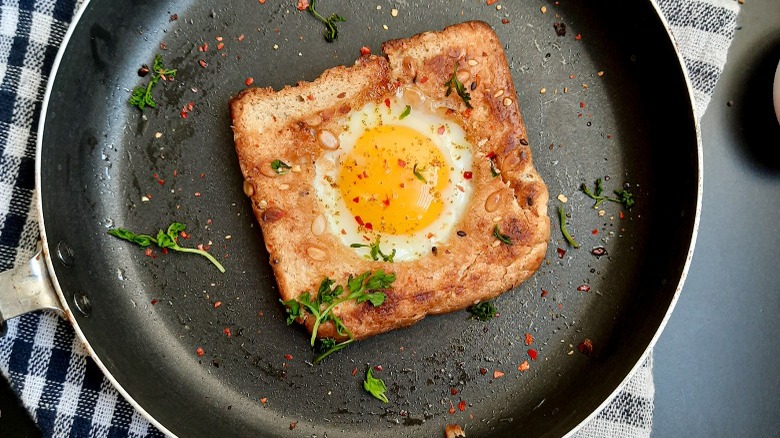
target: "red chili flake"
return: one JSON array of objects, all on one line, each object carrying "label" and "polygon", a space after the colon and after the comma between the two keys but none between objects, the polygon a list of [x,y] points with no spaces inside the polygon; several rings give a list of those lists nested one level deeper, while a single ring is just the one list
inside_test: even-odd
[{"label": "red chili flake", "polygon": [[360,216],[355,216],[355,219],[359,226],[364,226],[365,224]]},{"label": "red chili flake", "polygon": [[257,315],[259,316],[257,317],[263,317],[263,311],[261,310],[262,311],[258,311]]},{"label": "red chili flake", "polygon": [[161,254],[168,254],[168,249],[166,248],[162,248],[161,252],[163,253]]},{"label": "red chili flake", "polygon": [[382,202],[385,207],[389,207],[390,203],[390,200],[388,196],[386,194],[386,197]]},{"label": "red chili flake", "polygon": [[588,292],[592,289],[591,288],[588,284],[582,284],[576,288],[577,291],[582,292]]},{"label": "red chili flake", "polygon": [[284,356],[286,360],[293,360],[293,356],[290,354],[285,354],[285,356]]},{"label": "red chili flake", "polygon": [[360,198],[359,197],[359,196],[354,198],[351,200],[355,203],[359,203]]},{"label": "red chili flake", "polygon": [[458,409],[461,411],[464,411],[466,407],[466,402],[463,400],[461,400],[458,405]]},{"label": "red chili flake", "polygon": [[154,305],[158,304],[159,300],[157,299],[152,299],[151,302],[152,305]]},{"label": "red chili flake", "polygon": [[199,192],[195,192],[194,195],[196,197],[200,197],[201,195],[201,193]]},{"label": "red chili flake", "polygon": [[185,119],[189,118],[188,117],[188,113],[186,109],[186,107],[185,107],[181,110],[180,115],[181,117]]},{"label": "red chili flake", "polygon": [[311,101],[315,100],[315,96],[311,94],[310,94],[308,95],[307,96],[307,100]]},{"label": "red chili flake", "polygon": [[198,63],[202,68],[206,68],[208,64],[207,63],[205,60],[201,59],[198,62]]},{"label": "red chili flake", "polygon": [[199,176],[201,179],[205,177],[205,173],[201,173]]},{"label": "red chili flake", "polygon": [[492,160],[493,159],[496,157],[496,153],[492,151],[486,155],[487,158]]},{"label": "red chili flake", "polygon": [[200,347],[199,346],[196,350],[196,352],[197,356],[202,357],[205,355],[205,351]]},{"label": "red chili flake", "polygon": [[365,223],[365,228],[368,230],[373,230],[373,227],[372,223],[368,222],[369,223]]},{"label": "red chili flake", "polygon": [[253,84],[254,80],[252,77],[248,77],[247,79],[246,77],[245,84],[247,86],[251,86]]},{"label": "red chili flake", "polygon": [[374,371],[375,370],[379,372],[381,372],[383,369],[384,368],[380,365],[378,365],[374,367]]},{"label": "red chili flake", "polygon": [[232,337],[232,333],[230,328],[229,327],[225,327],[223,330],[223,333],[228,337]]},{"label": "red chili flake", "polygon": [[624,214],[621,210],[621,212],[619,212],[619,219],[622,220],[624,219]]},{"label": "red chili flake", "polygon": [[174,177],[177,177],[178,175],[178,170],[176,169],[174,169],[173,174]]},{"label": "red chili flake", "polygon": [[611,134],[607,134],[607,139],[611,139],[612,137],[612,135]]},{"label": "red chili flake", "polygon": [[179,234],[179,236],[185,239],[189,239],[190,237],[190,235],[185,231],[181,231]]},{"label": "red chili flake", "polygon": [[538,354],[536,350],[534,349],[530,349],[527,351],[530,358],[535,361],[536,359],[537,361]]},{"label": "red chili flake", "polygon": [[454,404],[450,401],[451,406],[448,412],[451,414],[454,414],[456,412]]},{"label": "red chili flake", "polygon": [[578,41],[582,39],[582,38],[581,34],[577,34],[575,37],[575,40],[579,40]]},{"label": "red chili flake", "polygon": [[146,248],[145,251],[145,256],[150,257],[154,257],[153,250],[150,248]]},{"label": "red chili flake", "polygon": [[486,4],[488,5],[492,5],[496,3],[499,0],[486,0]]},{"label": "red chili flake", "polygon": [[464,171],[463,175],[464,179],[468,180],[472,179],[473,175],[474,174],[470,171]]},{"label": "red chili flake", "polygon": [[299,11],[303,11],[307,9],[309,6],[309,0],[298,0],[297,7],[297,8]]},{"label": "red chili flake", "polygon": [[398,166],[405,169],[406,163],[404,160],[398,159]]},{"label": "red chili flake", "polygon": [[385,105],[389,108],[391,103],[389,98],[386,98],[384,101]]},{"label": "red chili flake", "polygon": [[582,353],[589,356],[593,353],[593,345],[591,340],[590,339],[586,339],[579,344],[578,345],[578,350]]},{"label": "red chili flake", "polygon": [[208,43],[204,43],[203,45],[198,46],[197,50],[200,52],[206,52],[208,49]]},{"label": "red chili flake", "polygon": [[427,76],[423,76],[419,81],[420,84],[423,84],[428,81],[429,78]]},{"label": "red chili flake", "polygon": [[562,259],[565,255],[566,254],[566,250],[561,248],[557,248],[558,257]]},{"label": "red chili flake", "polygon": [[541,291],[541,297],[545,297],[550,293],[547,290],[543,289]]},{"label": "red chili flake", "polygon": [[352,371],[351,373],[353,377],[354,376],[355,376],[357,372],[357,371],[358,370],[356,366]]},{"label": "red chili flake", "polygon": [[190,101],[187,105],[186,107],[188,111],[192,111],[194,107],[194,102]]},{"label": "red chili flake", "polygon": [[452,387],[450,391],[453,396],[457,394],[458,392],[457,388],[453,387]]},{"label": "red chili flake", "polygon": [[593,235],[597,235],[598,233],[598,229],[593,229],[592,232]]},{"label": "red chili flake", "polygon": [[366,56],[371,54],[371,50],[367,46],[363,46],[360,48],[360,52],[362,56]]},{"label": "red chili flake", "polygon": [[534,339],[532,335],[530,333],[526,333],[525,336],[525,342],[524,340],[525,345],[529,346],[533,344]]},{"label": "red chili flake", "polygon": [[493,378],[496,379],[503,377],[505,374],[504,372],[497,370],[496,369],[493,373]]},{"label": "red chili flake", "polygon": [[579,102],[580,109],[581,108],[585,108],[586,105],[584,101],[583,101]]},{"label": "red chili flake", "polygon": [[437,131],[439,135],[443,135],[445,131],[445,126],[443,125],[441,125],[438,129]]},{"label": "red chili flake", "polygon": [[246,35],[242,34],[236,39],[240,42],[244,40],[245,36]]},{"label": "red chili flake", "polygon": [[575,79],[576,77],[576,75],[572,74],[570,74],[569,77],[569,79]]},{"label": "red chili flake", "polygon": [[485,368],[480,368],[479,371],[481,375],[485,375],[487,373],[487,369]]},{"label": "red chili flake", "polygon": [[178,20],[178,14],[172,14],[171,16],[170,14],[169,21],[174,21]]},{"label": "red chili flake", "polygon": [[216,301],[213,305],[213,306],[215,309],[221,307],[222,303],[221,301]]},{"label": "red chili flake", "polygon": [[509,22],[509,20],[505,18],[501,20],[502,24],[508,24]]},{"label": "red chili flake", "polygon": [[[268,401],[267,397],[264,397],[260,399],[260,401],[262,404],[266,404]],[[265,0],[261,0],[261,3],[265,2],[263,1]]]},{"label": "red chili flake", "polygon": [[202,244],[198,244],[197,247],[197,249],[202,250],[204,250],[204,245]]},{"label": "red chili flake", "polygon": [[471,108],[467,108],[460,114],[462,114],[464,118],[469,119],[471,115],[472,110]]},{"label": "red chili flake", "polygon": [[163,179],[158,178],[157,180],[156,180],[158,184],[163,185],[165,184],[165,180]]}]

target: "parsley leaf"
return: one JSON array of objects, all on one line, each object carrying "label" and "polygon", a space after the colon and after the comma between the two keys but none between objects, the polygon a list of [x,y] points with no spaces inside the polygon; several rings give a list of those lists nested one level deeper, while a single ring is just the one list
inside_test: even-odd
[{"label": "parsley leaf", "polygon": [[366,377],[363,385],[365,390],[373,396],[383,402],[388,403],[389,401],[386,396],[385,393],[387,389],[385,384],[382,379],[374,378],[370,366],[367,371]]},{"label": "parsley leaf", "polygon": [[399,119],[400,120],[404,119],[405,118],[409,115],[411,111],[411,107],[410,105],[406,105],[404,111],[400,114]]},{"label": "parsley leaf", "polygon": [[372,260],[377,261],[381,257],[384,262],[394,262],[394,257],[396,253],[396,249],[393,249],[391,253],[387,254],[383,253],[380,247],[380,238],[378,235],[374,243],[368,244],[354,243],[349,246],[352,248],[364,248],[362,247],[370,248],[370,251],[369,255]]},{"label": "parsley leaf", "polygon": [[457,75],[458,67],[458,63],[456,62],[454,67],[454,71],[452,75],[448,81],[444,85],[448,88],[444,96],[450,96],[453,86],[457,93],[461,98],[465,104],[467,108],[471,109],[473,107],[470,103],[471,98],[470,94],[466,89],[463,83],[458,80]]},{"label": "parsley leaf", "polygon": [[495,306],[492,302],[488,301],[484,301],[469,307],[467,311],[472,314],[471,318],[477,319],[481,321],[488,321],[496,316],[497,310]]},{"label": "parsley leaf", "polygon": [[313,16],[322,21],[325,26],[324,38],[328,42],[334,42],[338,37],[338,29],[336,23],[339,22],[346,22],[345,18],[335,13],[326,18],[316,11],[315,6],[316,0],[311,0],[310,4],[307,9]]},{"label": "parsley leaf", "polygon": [[148,235],[136,234],[126,229],[120,228],[113,228],[108,230],[108,234],[113,236],[136,244],[143,248],[147,248],[154,243],[160,248],[169,249],[180,252],[199,254],[213,263],[221,273],[225,273],[225,268],[210,254],[204,250],[192,248],[181,247],[178,243],[178,235],[186,229],[186,225],[178,222],[174,222],[164,231],[160,229],[155,237]]},{"label": "parsley leaf", "polygon": [[162,55],[157,54],[153,63],[152,76],[149,82],[146,86],[138,86],[133,89],[129,102],[130,105],[138,107],[142,112],[148,106],[156,109],[157,105],[152,96],[152,88],[154,87],[161,77],[175,77],[177,70],[175,69],[165,69],[163,65]]},{"label": "parsley leaf", "polygon": [[632,208],[635,203],[634,195],[627,190],[615,190],[614,193],[619,197],[611,197],[603,194],[603,186],[602,179],[600,178],[595,181],[594,191],[591,191],[585,183],[581,184],[580,189],[588,196],[596,201],[593,206],[594,209],[599,208],[604,201],[609,201],[622,204],[624,206],[629,209]]},{"label": "parsley leaf", "polygon": [[574,248],[579,248],[580,245],[575,241],[568,231],[566,227],[566,219],[565,212],[563,206],[559,206],[558,211],[560,223],[560,228],[562,233],[568,244]]},{"label": "parsley leaf", "polygon": [[278,159],[276,159],[271,162],[271,167],[276,173],[280,175],[288,173],[292,168],[291,166],[284,162]]},{"label": "parsley leaf", "polygon": [[[288,316],[287,321],[288,325],[299,318],[305,318],[309,313],[314,319],[310,343],[316,354],[315,363],[319,362],[330,354],[345,347],[354,341],[354,336],[339,317],[333,313],[334,308],[346,301],[355,301],[358,305],[367,301],[374,307],[382,305],[386,299],[385,291],[391,287],[396,278],[395,274],[388,274],[380,269],[373,272],[367,271],[357,276],[348,275],[346,291],[342,285],[335,285],[335,281],[327,277],[323,279],[319,286],[316,298],[312,298],[309,291],[300,294],[297,299],[285,301],[279,300],[285,306]],[[342,336],[347,336],[348,340],[338,343],[333,339],[317,340],[317,333],[320,325],[327,322],[331,322],[335,325],[337,333]]]}]

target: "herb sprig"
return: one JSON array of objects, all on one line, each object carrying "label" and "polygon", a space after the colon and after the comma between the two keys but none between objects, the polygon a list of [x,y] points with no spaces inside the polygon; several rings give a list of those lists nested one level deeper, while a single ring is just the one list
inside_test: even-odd
[{"label": "herb sprig", "polygon": [[154,244],[163,249],[169,249],[180,252],[198,254],[206,258],[215,265],[221,273],[225,273],[225,268],[210,254],[204,250],[192,248],[181,247],[178,243],[178,234],[186,230],[186,225],[178,222],[174,222],[169,225],[166,231],[159,230],[155,237],[148,235],[140,234],[136,234],[124,228],[113,228],[108,230],[108,234],[136,244],[142,248],[146,248]]},{"label": "herb sprig", "polygon": [[497,223],[494,227],[492,235],[497,239],[503,243],[508,245],[512,245],[511,237],[509,235],[503,234],[502,233]]},{"label": "herb sprig", "polygon": [[494,304],[490,301],[484,301],[469,307],[467,310],[472,315],[471,318],[477,319],[484,322],[489,320],[495,317],[497,313],[497,310]]},{"label": "herb sprig", "polygon": [[162,55],[156,54],[152,70],[152,76],[149,82],[146,86],[138,86],[133,89],[129,102],[130,106],[136,106],[143,112],[146,106],[156,108],[157,105],[152,95],[152,88],[154,87],[161,77],[175,77],[177,69],[164,69]]},{"label": "herb sprig", "polygon": [[420,168],[420,170],[418,170],[418,165],[416,162],[413,167],[413,173],[416,178],[421,181],[425,184],[427,184],[427,181],[421,172],[425,170],[424,168]]},{"label": "herb sprig", "polygon": [[345,22],[346,20],[344,17],[334,13],[326,18],[319,13],[315,8],[316,0],[311,0],[309,5],[306,10],[322,22],[325,26],[324,37],[327,42],[334,42],[338,37],[338,29],[336,23],[339,22]]},{"label": "herb sprig", "polygon": [[594,189],[592,192],[585,183],[581,184],[580,189],[588,196],[596,201],[593,206],[594,209],[599,207],[604,201],[609,201],[622,204],[629,209],[636,203],[633,194],[626,190],[615,190],[614,192],[618,197],[611,197],[603,194],[603,183],[601,177],[595,181]]},{"label": "herb sprig", "polygon": [[565,212],[563,206],[559,206],[558,211],[560,224],[560,228],[563,235],[568,244],[574,248],[579,248],[580,246],[569,233],[566,227],[566,217]]},{"label": "herb sprig", "polygon": [[349,246],[352,248],[370,248],[370,256],[373,261],[378,261],[380,257],[385,262],[394,262],[394,257],[396,254],[396,249],[393,249],[391,253],[387,254],[383,253],[380,247],[380,238],[378,235],[374,243],[368,244],[354,243]]},{"label": "herb sprig", "polygon": [[376,398],[385,403],[388,403],[389,401],[385,394],[387,388],[383,380],[378,378],[373,377],[371,367],[369,367],[367,371],[363,386],[366,391]]},{"label": "herb sprig", "polygon": [[[308,291],[298,296],[298,298],[280,302],[285,306],[288,316],[287,321],[288,325],[300,318],[306,318],[307,314],[315,317],[310,342],[317,355],[313,363],[317,363],[332,353],[345,347],[354,341],[353,334],[340,318],[333,313],[334,308],[347,301],[354,301],[358,304],[369,302],[374,308],[383,304],[386,298],[385,291],[390,288],[396,277],[394,273],[389,274],[378,268],[375,272],[367,271],[355,277],[351,275],[347,279],[346,292],[342,285],[335,285],[335,281],[329,278],[323,279],[319,287],[316,297],[312,297]],[[347,340],[339,342],[332,338],[326,338],[316,343],[318,330],[321,325],[330,321],[335,325],[336,331],[340,336],[348,336]]]},{"label": "herb sprig", "polygon": [[473,107],[470,103],[471,98],[470,94],[466,89],[464,85],[457,77],[458,63],[456,62],[454,67],[454,71],[452,75],[448,81],[444,85],[448,88],[444,96],[449,96],[452,91],[453,86],[457,93],[461,98],[465,104],[467,108],[471,109]]},{"label": "herb sprig", "polygon": [[404,110],[403,111],[399,116],[399,120],[403,120],[405,118],[409,115],[411,111],[411,107],[410,105],[406,105]]},{"label": "herb sprig", "polygon": [[288,173],[292,168],[291,166],[284,162],[278,159],[276,159],[271,162],[271,167],[277,174],[282,175]]}]

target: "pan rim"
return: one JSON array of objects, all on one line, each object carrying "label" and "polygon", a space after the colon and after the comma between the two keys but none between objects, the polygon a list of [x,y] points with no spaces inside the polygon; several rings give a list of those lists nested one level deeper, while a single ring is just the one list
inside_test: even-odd
[{"label": "pan rim", "polygon": [[[55,290],[66,317],[85,349],[103,374],[122,397],[145,418],[166,436],[176,436],[133,398],[128,392],[116,379],[101,360],[84,334],[73,314],[58,280],[49,248],[49,244],[45,225],[41,187],[43,142],[46,123],[46,117],[51,95],[58,71],[73,34],[78,26],[82,16],[93,0],[84,0],[72,20],[62,40],[52,65],[42,102],[36,141],[35,172],[35,188],[36,214],[45,261]],[[703,151],[700,122],[695,114],[695,101],[691,80],[678,44],[671,30],[671,26],[655,0],[648,0],[673,47],[684,81],[688,96],[696,138],[697,164],[697,184],[695,212],[690,239],[683,268],[673,296],[664,315],[653,336],[634,365],[608,397],[586,417],[563,436],[572,437],[612,402],[646,360],[650,351],[656,344],[665,328],[678,301],[691,266],[692,259],[698,235],[703,197]]]},{"label": "pan rim", "polygon": [[63,38],[52,65],[42,103],[36,141],[35,182],[35,198],[37,205],[36,209],[38,224],[46,266],[50,274],[53,287],[57,294],[65,316],[70,323],[74,331],[89,355],[104,375],[124,399],[145,418],[166,436],[174,437],[175,435],[141,406],[114,377],[97,354],[79,326],[67,301],[54,268],[44,220],[43,201],[41,191],[41,173],[43,141],[45,129],[46,116],[53,88],[59,68],[72,36],[82,17],[92,0],[84,0],[72,20]]}]

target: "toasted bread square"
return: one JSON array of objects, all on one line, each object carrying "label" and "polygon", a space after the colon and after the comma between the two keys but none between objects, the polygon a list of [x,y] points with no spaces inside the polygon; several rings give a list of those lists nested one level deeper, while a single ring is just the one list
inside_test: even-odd
[{"label": "toasted bread square", "polygon": [[[345,302],[333,310],[357,339],[411,325],[427,315],[452,312],[495,297],[511,289],[530,277],[539,267],[545,255],[550,231],[547,188],[532,164],[531,152],[504,50],[492,28],[484,22],[466,22],[435,31],[387,42],[382,46],[383,56],[361,56],[352,67],[338,66],[325,71],[318,79],[275,91],[270,88],[245,89],[230,102],[236,150],[245,181],[243,190],[251,199],[283,300],[290,300],[307,291],[314,295],[325,277],[345,285],[348,276],[381,269],[397,276],[382,305],[375,307],[368,303]],[[315,195],[315,164],[341,120],[370,102],[381,102],[400,88],[411,88],[428,100],[440,103],[445,117],[463,127],[473,155],[473,192],[454,232],[420,259],[392,263],[367,259],[342,242],[322,217],[325,211]],[[456,65],[460,80],[470,95],[470,106],[455,92],[445,95]],[[340,338],[332,322],[319,327],[318,336]],[[273,165],[275,159],[290,165],[281,173]],[[312,331],[313,317],[298,318]]]}]

